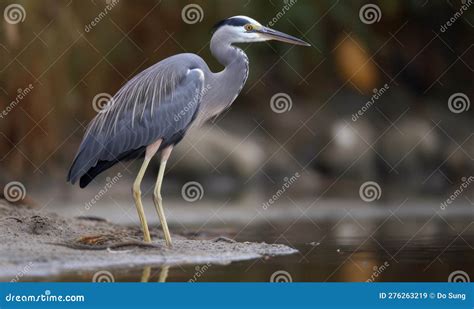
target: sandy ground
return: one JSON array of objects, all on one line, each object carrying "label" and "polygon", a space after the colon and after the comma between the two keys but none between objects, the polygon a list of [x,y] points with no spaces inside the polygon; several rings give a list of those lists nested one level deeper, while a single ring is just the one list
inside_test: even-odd
[{"label": "sandy ground", "polygon": [[66,218],[53,213],[0,203],[0,280],[7,281],[23,276],[38,276],[55,275],[65,271],[130,266],[192,264],[202,264],[206,263],[225,264],[235,261],[251,259],[268,256],[284,255],[296,253],[296,250],[283,245],[245,242],[240,243],[224,237],[209,239],[199,239],[173,235],[174,247],[166,248],[160,229],[154,228],[150,231],[154,241],[151,246],[144,244],[141,240],[140,228],[116,225],[99,218],[89,217]]}]

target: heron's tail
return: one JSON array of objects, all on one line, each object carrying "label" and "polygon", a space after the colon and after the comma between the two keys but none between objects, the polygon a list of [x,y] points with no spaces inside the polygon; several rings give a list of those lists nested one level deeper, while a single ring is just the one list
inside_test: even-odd
[{"label": "heron's tail", "polygon": [[84,174],[80,177],[79,185],[82,188],[86,187],[95,177],[104,171],[108,169],[117,163],[119,161],[99,161],[95,166],[91,168]]},{"label": "heron's tail", "polygon": [[[89,166],[83,163],[86,159],[82,153],[80,152],[77,156],[72,165],[68,175],[68,180],[73,184],[79,180],[79,184],[81,188],[85,187],[97,176],[104,171],[110,168],[116,164],[122,161],[127,161],[143,157],[145,155],[146,147],[140,147],[140,148],[132,150],[127,151],[121,154],[117,157],[110,161],[102,160],[97,161],[93,166]],[[91,162],[90,158],[86,163]]]},{"label": "heron's tail", "polygon": [[87,133],[80,146],[77,154],[68,172],[67,181],[74,184],[93,167],[97,164],[100,158],[103,148],[103,146],[99,143],[98,143],[96,138],[94,138]]}]

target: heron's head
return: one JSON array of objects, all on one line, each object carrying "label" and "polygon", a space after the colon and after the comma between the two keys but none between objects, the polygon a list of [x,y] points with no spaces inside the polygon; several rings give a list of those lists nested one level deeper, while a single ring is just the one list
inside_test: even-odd
[{"label": "heron's head", "polygon": [[272,29],[262,25],[252,18],[245,16],[234,16],[221,21],[216,24],[213,29],[214,31],[214,36],[231,43],[241,43],[260,42],[264,41],[275,40],[297,45],[309,46],[311,45],[299,39],[284,33]]}]

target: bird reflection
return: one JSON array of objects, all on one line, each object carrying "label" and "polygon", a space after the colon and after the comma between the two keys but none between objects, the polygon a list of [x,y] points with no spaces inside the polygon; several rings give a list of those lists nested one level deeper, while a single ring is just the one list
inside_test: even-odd
[{"label": "bird reflection", "polygon": [[[140,282],[150,282],[152,267],[150,266],[145,266],[142,273],[141,277]],[[166,282],[168,275],[170,266],[168,265],[164,265],[163,267],[162,265],[160,272],[159,277],[157,282]]]}]

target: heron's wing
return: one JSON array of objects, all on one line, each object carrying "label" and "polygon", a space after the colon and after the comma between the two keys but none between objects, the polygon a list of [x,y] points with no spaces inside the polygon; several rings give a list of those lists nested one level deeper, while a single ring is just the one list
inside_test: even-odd
[{"label": "heron's wing", "polygon": [[167,102],[173,102],[173,98],[176,94],[179,87],[186,86],[182,84],[186,81],[193,82],[188,75],[190,70],[199,68],[196,59],[190,57],[190,54],[181,54],[166,59],[148,68],[135,76],[122,87],[113,97],[108,104],[93,120],[89,125],[88,132],[104,132],[108,135],[113,130],[117,131],[119,122],[125,119],[130,123],[132,127],[148,113],[152,116],[158,111],[157,106]]},{"label": "heron's wing", "polygon": [[167,59],[151,67],[137,75],[118,91],[104,112],[98,114],[92,121],[87,130],[69,173],[68,179],[73,183],[100,161],[113,161],[118,159],[121,155],[148,145],[161,138],[167,139],[184,132],[192,122],[198,109],[204,90],[204,74],[202,70],[196,67],[195,63],[176,57]]}]

